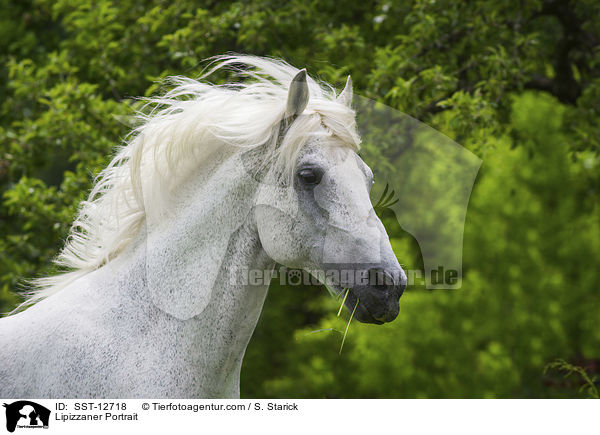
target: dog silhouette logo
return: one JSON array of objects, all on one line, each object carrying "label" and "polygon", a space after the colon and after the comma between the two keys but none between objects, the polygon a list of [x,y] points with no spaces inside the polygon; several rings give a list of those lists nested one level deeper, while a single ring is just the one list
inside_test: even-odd
[{"label": "dog silhouette logo", "polygon": [[22,400],[23,401],[17,401],[10,404],[2,404],[6,409],[6,427],[9,432],[14,432],[16,428],[48,428],[50,415],[51,411],[43,406],[34,402]]}]

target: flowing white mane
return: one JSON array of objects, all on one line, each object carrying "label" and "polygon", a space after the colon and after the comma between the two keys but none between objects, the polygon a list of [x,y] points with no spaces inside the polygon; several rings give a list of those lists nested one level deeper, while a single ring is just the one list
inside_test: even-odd
[{"label": "flowing white mane", "polygon": [[[299,70],[282,61],[251,56],[232,55],[214,58],[203,75],[198,80],[182,77],[171,77],[168,82],[175,87],[163,96],[146,99],[147,104],[139,115],[141,125],[132,131],[128,139],[111,162],[98,176],[87,200],[82,203],[65,245],[55,263],[72,271],[36,280],[36,289],[24,306],[33,303],[58,291],[82,276],[102,266],[118,255],[136,236],[146,216],[142,192],[150,183],[148,173],[172,186],[183,172],[182,168],[199,167],[207,156],[226,144],[246,149],[280,141],[280,147],[272,147],[272,161],[279,161],[287,170],[292,169],[298,152],[310,134],[319,131],[339,137],[346,146],[358,150],[360,139],[356,131],[354,112],[336,99],[334,88],[308,77],[310,97],[303,117],[294,122],[282,141],[278,138],[280,122],[284,115],[288,89],[293,78]],[[216,85],[205,82],[208,76],[224,68],[235,71],[244,81],[233,84]],[[153,171],[141,170],[151,165]]]}]

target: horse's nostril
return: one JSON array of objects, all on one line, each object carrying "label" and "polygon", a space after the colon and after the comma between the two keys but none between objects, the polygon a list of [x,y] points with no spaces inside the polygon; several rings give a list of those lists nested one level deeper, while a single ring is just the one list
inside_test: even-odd
[{"label": "horse's nostril", "polygon": [[386,270],[379,268],[373,268],[368,271],[369,279],[369,285],[373,288],[380,291],[396,291],[400,296],[403,292],[406,286],[405,280],[400,276],[394,276],[394,274]]},{"label": "horse's nostril", "polygon": [[407,283],[405,279],[396,284],[396,286],[399,292],[400,296],[403,294],[405,289],[406,289]]},{"label": "horse's nostril", "polygon": [[383,291],[390,289],[394,287],[395,283],[392,275],[386,271],[382,269],[378,268],[373,268],[368,271],[369,277],[369,284],[374,288]]}]

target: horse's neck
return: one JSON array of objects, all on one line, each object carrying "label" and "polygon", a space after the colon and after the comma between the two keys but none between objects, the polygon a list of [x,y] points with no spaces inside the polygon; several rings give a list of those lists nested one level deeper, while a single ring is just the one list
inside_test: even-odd
[{"label": "horse's neck", "polygon": [[[140,235],[131,252],[121,257],[129,259],[114,264],[105,276],[112,276],[118,281],[116,298],[121,300],[120,306],[131,312],[124,317],[138,321],[138,325],[122,325],[133,330],[132,342],[146,351],[142,365],[147,365],[147,371],[162,368],[168,373],[177,373],[179,379],[173,380],[174,388],[182,388],[186,390],[172,393],[182,396],[235,396],[239,394],[239,373],[243,356],[262,309],[268,285],[247,285],[244,278],[250,270],[270,270],[275,265],[262,248],[254,220],[251,213],[229,239],[225,256],[210,294],[210,302],[199,314],[186,320],[182,320],[167,313],[154,303],[147,277],[147,260],[153,253],[147,251],[144,235]],[[191,249],[189,244],[178,251],[177,245],[171,254],[177,257],[200,258],[202,245]],[[174,216],[170,226],[187,225]],[[181,276],[181,282],[193,288],[188,276]],[[161,395],[161,391],[148,391],[156,394]],[[122,304],[123,298],[130,303]]]},{"label": "horse's neck", "polygon": [[[199,315],[187,320],[181,320],[164,312],[154,304],[148,290],[145,275],[146,252],[143,240],[139,240],[134,254],[127,262],[111,265],[106,271],[102,280],[104,286],[115,288],[108,303],[115,318],[112,326],[120,330],[116,332],[125,354],[134,349],[130,365],[142,366],[140,372],[155,373],[163,386],[163,390],[146,390],[136,391],[136,395],[148,394],[158,396],[201,397],[234,397],[239,395],[239,376],[243,355],[259,318],[267,291],[268,285],[246,285],[243,278],[249,270],[270,270],[274,264],[267,256],[261,246],[255,226],[250,218],[231,236],[227,254],[212,292],[211,302]],[[152,378],[140,380],[151,388]],[[175,373],[178,379],[167,379]],[[139,355],[143,355],[143,361],[138,360]],[[193,256],[194,252],[185,252]],[[232,277],[239,282],[232,282]],[[113,309],[118,304],[118,310]]]}]

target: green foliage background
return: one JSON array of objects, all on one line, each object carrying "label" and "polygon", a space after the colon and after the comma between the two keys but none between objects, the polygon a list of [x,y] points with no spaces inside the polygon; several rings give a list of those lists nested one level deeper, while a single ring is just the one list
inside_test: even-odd
[{"label": "green foliage background", "polygon": [[[418,1],[293,1],[0,0],[0,312],[14,308],[23,279],[53,272],[51,261],[61,247],[79,202],[85,197],[94,175],[107,164],[114,149],[130,129],[122,120],[132,113],[130,97],[155,93],[158,79],[170,74],[198,75],[202,58],[231,51],[278,56],[341,88],[347,74],[352,74],[356,92],[423,120],[484,159],[468,210],[464,244],[464,278],[462,290],[430,292],[410,287],[401,300],[401,314],[395,322],[382,326],[352,324],[342,355],[338,355],[341,334],[334,332],[309,333],[321,329],[344,330],[347,318],[336,318],[338,304],[322,289],[272,286],[261,320],[247,352],[242,373],[242,397],[584,397],[578,379],[543,369],[558,357],[585,368],[592,379],[600,365],[599,226],[600,76],[600,4],[596,0]],[[419,265],[418,247],[388,216],[384,219],[400,262],[413,269]]]}]

